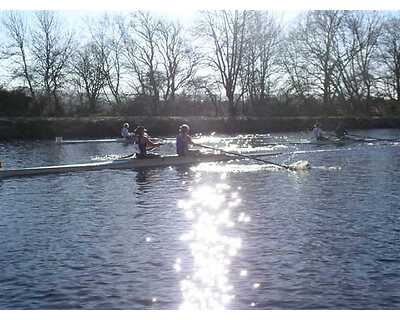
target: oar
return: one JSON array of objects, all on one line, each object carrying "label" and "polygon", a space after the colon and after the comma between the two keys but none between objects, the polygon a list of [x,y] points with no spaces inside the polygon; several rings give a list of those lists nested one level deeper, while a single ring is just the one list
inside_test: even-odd
[{"label": "oar", "polygon": [[[124,159],[129,158],[133,156],[139,152],[138,150],[137,152],[135,152],[131,154],[129,154],[125,156],[120,157],[117,159]],[[160,146],[164,144],[165,143],[161,143],[157,146],[155,146],[151,148],[147,149],[147,151],[151,151]]]},{"label": "oar", "polygon": [[124,159],[129,158],[135,155],[137,153],[134,153],[124,156],[118,158],[118,161],[120,159]]},{"label": "oar", "polygon": [[193,145],[196,145],[204,148],[213,150],[218,151],[223,153],[237,156],[243,158],[248,158],[257,161],[283,168],[289,170],[296,170],[295,168],[282,164],[278,164],[273,162],[258,158],[253,156],[247,155],[242,154],[234,152],[229,152],[222,149],[212,147],[203,145],[201,144],[193,143]]},{"label": "oar", "polygon": [[337,134],[326,132],[324,132],[325,136],[324,137],[329,141],[334,142],[338,142],[338,140],[342,140],[346,135],[345,136],[341,138],[336,135]]},{"label": "oar", "polygon": [[353,136],[355,137],[362,138],[366,139],[364,138],[380,141],[399,141],[399,138],[378,138],[369,136],[365,136],[353,134],[349,134],[349,136]]}]

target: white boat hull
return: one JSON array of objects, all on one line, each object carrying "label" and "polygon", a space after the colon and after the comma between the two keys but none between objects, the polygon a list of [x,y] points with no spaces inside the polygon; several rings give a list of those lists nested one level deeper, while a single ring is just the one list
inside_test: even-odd
[{"label": "white boat hull", "polygon": [[315,145],[319,146],[328,145],[334,145],[341,146],[356,143],[367,143],[374,142],[373,140],[369,139],[362,139],[345,137],[344,139],[334,138],[330,138],[326,140],[317,140],[313,139],[309,141],[293,142],[295,141],[285,141],[267,144],[265,145],[283,145],[287,144],[288,145]]},{"label": "white boat hull", "polygon": [[110,139],[105,139],[79,140],[64,140],[60,137],[57,137],[56,141],[54,141],[58,144],[73,144],[92,143],[129,143],[126,139],[122,138]]}]

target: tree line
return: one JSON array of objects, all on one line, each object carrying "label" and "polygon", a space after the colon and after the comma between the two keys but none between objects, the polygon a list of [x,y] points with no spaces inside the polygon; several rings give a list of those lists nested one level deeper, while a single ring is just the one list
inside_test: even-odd
[{"label": "tree line", "polygon": [[199,11],[191,27],[183,26],[179,21],[160,17],[151,12],[137,11],[126,14],[107,14],[90,19],[82,19],[77,30],[69,30],[59,13],[52,11],[22,12],[6,11],[1,13],[2,35],[5,39],[0,46],[0,72],[6,81],[0,85],[0,115],[86,115],[99,113],[141,115],[186,115],[233,116],[243,115],[307,115],[370,114],[375,112],[397,112],[400,100],[400,12],[352,11],[308,11],[301,14],[289,23],[283,23],[270,11],[222,10],[223,11]]}]

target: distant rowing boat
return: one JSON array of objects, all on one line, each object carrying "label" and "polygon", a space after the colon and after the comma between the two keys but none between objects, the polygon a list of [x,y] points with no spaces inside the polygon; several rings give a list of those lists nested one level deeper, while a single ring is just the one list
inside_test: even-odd
[{"label": "distant rowing boat", "polygon": [[376,140],[350,137],[348,136],[344,136],[346,137],[340,138],[330,137],[325,140],[321,140],[317,141],[316,140],[312,141],[313,144],[322,145],[326,144],[330,145],[334,144],[339,145],[345,145],[355,143],[365,143],[376,142]]},{"label": "distant rowing boat", "polygon": [[[300,141],[299,142],[293,141],[280,141],[268,143],[264,144],[267,145],[319,145],[317,146],[326,145],[335,145],[339,146],[346,145],[354,143],[367,143],[376,142],[380,140],[369,138],[365,138],[351,137],[347,136],[342,139],[331,137],[326,140],[322,140]],[[65,140],[61,137],[56,137],[56,144],[72,144],[95,143],[119,143],[130,144],[127,140],[123,138],[107,139],[92,139],[84,140],[86,139],[78,140]]]},{"label": "distant rowing boat", "polygon": [[339,146],[351,144],[356,143],[367,143],[376,142],[377,140],[348,137],[346,135],[346,137],[342,139],[336,138],[328,138],[325,140],[315,140],[315,139],[307,141],[284,141],[267,143],[264,145],[315,145],[319,146],[326,145],[335,145]]},{"label": "distant rowing boat", "polygon": [[86,139],[78,140],[65,140],[61,137],[56,137],[56,138],[55,142],[58,144],[73,144],[92,143],[124,143],[128,144],[129,143],[126,139],[122,138],[108,139],[92,139],[84,140]]},{"label": "distant rowing boat", "polygon": [[[239,157],[223,154],[202,154],[198,156],[189,156],[181,157],[173,155],[169,156],[162,156],[157,158],[141,159],[130,158],[99,162],[67,165],[37,167],[8,169],[0,169],[0,178],[7,178],[28,176],[75,172],[84,171],[91,171],[107,169],[135,169],[156,167],[169,166],[175,166],[193,164],[204,162],[229,161],[230,160],[237,159]],[[257,154],[257,156],[277,155],[269,153],[270,154]],[[248,157],[253,155],[246,154],[242,157]]]}]

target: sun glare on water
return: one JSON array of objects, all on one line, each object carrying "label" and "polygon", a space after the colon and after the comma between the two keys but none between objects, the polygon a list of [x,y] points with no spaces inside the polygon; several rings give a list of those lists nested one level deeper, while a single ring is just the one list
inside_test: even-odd
[{"label": "sun glare on water", "polygon": [[268,171],[274,171],[278,170],[278,168],[270,164],[249,163],[248,160],[244,163],[234,160],[222,163],[214,162],[207,162],[201,163],[195,166],[190,169],[195,172],[200,172],[229,173],[243,173],[247,172]]},{"label": "sun glare on water", "polygon": [[[234,297],[233,288],[228,277],[232,260],[237,254],[242,244],[242,240],[238,237],[233,236],[236,223],[247,223],[250,219],[243,212],[235,213],[235,209],[241,202],[238,192],[232,190],[228,184],[221,183],[213,186],[203,185],[192,189],[189,199],[179,201],[178,206],[184,213],[186,217],[191,223],[191,229],[180,238],[187,243],[190,249],[193,261],[193,269],[190,275],[181,281],[181,289],[183,300],[180,309],[208,310],[225,309]],[[175,267],[176,272],[181,272],[180,259],[178,258]]]}]

